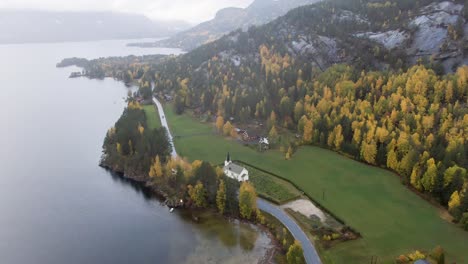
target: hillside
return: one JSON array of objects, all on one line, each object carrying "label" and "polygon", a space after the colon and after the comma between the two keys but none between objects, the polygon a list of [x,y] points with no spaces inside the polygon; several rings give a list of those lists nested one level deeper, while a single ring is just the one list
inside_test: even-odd
[{"label": "hillside", "polygon": [[[184,55],[153,66],[150,76],[155,76],[155,93],[161,94],[170,93],[175,95],[174,103],[175,111],[180,114],[188,108],[202,114],[221,116],[225,120],[234,120],[236,126],[258,123],[266,124],[261,135],[270,137],[277,147],[287,150],[290,158],[298,144],[319,145],[345,154],[366,163],[391,169],[399,174],[402,182],[447,207],[457,221],[468,206],[468,194],[466,190],[468,158],[468,76],[466,37],[461,28],[466,29],[466,9],[462,2],[398,1],[392,4],[368,3],[364,1],[335,0],[298,8],[264,26],[233,32],[217,41],[200,47]],[[286,129],[301,137],[300,142],[278,141],[278,134]],[[450,203],[454,199],[466,200],[462,203]],[[437,40],[443,45],[435,49]]]},{"label": "hillside", "polygon": [[446,1],[440,3],[428,1],[426,5],[397,6],[361,5],[358,0],[354,6],[350,1],[343,4],[336,0],[296,9],[268,24],[258,28],[252,28],[246,32],[234,32],[214,43],[203,47],[185,56],[190,64],[192,57],[206,61],[213,56],[219,55],[248,60],[248,56],[258,56],[260,45],[274,46],[276,51],[306,61],[323,70],[335,63],[359,64],[363,68],[385,69],[390,67],[397,68],[424,60],[438,66],[438,72],[443,72],[442,67],[447,73],[455,70],[457,66],[468,63],[467,42],[468,35],[467,12],[462,3]]},{"label": "hillside", "polygon": [[[173,95],[175,112],[181,114],[187,109],[209,118],[214,116],[221,125],[228,119],[237,127],[262,125],[256,133],[260,136],[268,136],[273,147],[284,150],[286,157],[291,158],[300,145],[318,145],[346,155],[364,163],[386,168],[397,173],[402,183],[447,208],[457,222],[468,208],[467,176],[468,162],[468,80],[466,23],[467,9],[463,1],[450,1],[436,2],[431,0],[382,2],[355,0],[330,0],[292,10],[286,15],[260,27],[253,27],[246,31],[239,30],[178,57],[168,57],[146,65],[132,64],[109,71],[116,76],[124,74],[132,80],[140,80],[140,95],[147,95],[153,82],[155,88],[153,92],[160,95]],[[91,69],[101,69],[107,66],[97,63]],[[437,40],[442,44],[439,48],[433,43]]]},{"label": "hillside", "polygon": [[0,11],[0,43],[54,42],[69,41],[82,41],[111,39],[165,37],[171,35],[187,28],[187,24],[183,22],[173,21],[174,22],[153,21],[142,15],[107,12],[61,12],[30,10],[11,10],[5,9]]},{"label": "hillside", "polygon": [[320,0],[256,0],[251,5],[246,8],[227,8],[220,10],[212,20],[202,23],[186,31],[180,33],[166,40],[159,41],[155,44],[145,44],[150,45],[177,47],[187,50],[191,50],[203,44],[211,42],[232,31],[240,28],[246,31],[250,26],[257,25],[261,25],[269,22],[285,14],[290,10],[297,7],[317,2]]}]

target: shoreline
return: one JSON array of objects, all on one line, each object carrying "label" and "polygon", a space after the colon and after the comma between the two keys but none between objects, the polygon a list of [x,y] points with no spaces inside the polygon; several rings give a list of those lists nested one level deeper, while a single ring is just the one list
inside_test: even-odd
[{"label": "shoreline", "polygon": [[[258,260],[257,264],[265,264],[272,263],[272,261],[277,254],[286,255],[282,253],[281,242],[277,240],[274,233],[266,226],[262,224],[253,222],[242,218],[230,215],[218,215],[230,223],[236,220],[240,222],[249,224],[255,226],[260,231],[265,233],[270,240],[269,244],[272,248],[266,249],[265,254]],[[123,179],[139,185],[147,190],[154,197],[164,203],[169,199],[166,194],[162,193],[157,187],[156,189],[154,185],[148,183],[148,177],[140,176],[130,176],[121,170],[117,170],[106,164],[100,161],[99,166],[109,172]],[[209,212],[214,208],[201,208],[197,210],[213,213],[214,212]],[[187,208],[183,205],[178,208],[186,211],[190,211],[190,208]],[[170,207],[166,203],[165,206]],[[193,217],[191,221],[195,221]]]}]

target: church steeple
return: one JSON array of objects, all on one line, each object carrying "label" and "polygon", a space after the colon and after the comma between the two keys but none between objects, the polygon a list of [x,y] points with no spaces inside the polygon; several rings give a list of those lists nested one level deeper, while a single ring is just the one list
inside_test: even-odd
[{"label": "church steeple", "polygon": [[227,156],[225,162],[225,166],[229,165],[231,162],[230,154],[228,151]]}]

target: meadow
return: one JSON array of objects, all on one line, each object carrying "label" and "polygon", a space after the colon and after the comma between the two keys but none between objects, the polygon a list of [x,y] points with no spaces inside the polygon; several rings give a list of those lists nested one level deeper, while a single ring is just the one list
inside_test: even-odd
[{"label": "meadow", "polygon": [[152,130],[161,127],[161,122],[155,106],[152,104],[150,105],[144,105],[143,108],[144,111],[146,116],[147,121],[147,125],[150,130]]},{"label": "meadow", "polygon": [[448,262],[468,263],[468,233],[453,224],[442,219],[440,210],[421,198],[401,184],[398,176],[386,170],[366,165],[340,155],[334,152],[316,147],[301,147],[293,156],[291,160],[285,160],[282,153],[272,150],[261,153],[238,142],[217,135],[213,125],[200,122],[188,115],[176,115],[168,104],[165,109],[178,154],[191,160],[199,159],[218,164],[223,162],[227,152],[231,152],[231,159],[243,161],[291,180],[305,192],[363,235],[361,239],[339,244],[331,249],[322,252],[321,257],[325,263],[369,263],[372,256],[377,256],[379,263],[394,263],[395,258],[402,254],[406,254],[415,250],[430,250],[439,245],[445,249]]},{"label": "meadow", "polygon": [[284,180],[278,178],[270,174],[256,169],[244,164],[240,164],[243,166],[249,171],[249,180],[254,186],[257,192],[260,196],[277,204],[283,204],[293,200],[300,197],[301,193],[291,184]]}]

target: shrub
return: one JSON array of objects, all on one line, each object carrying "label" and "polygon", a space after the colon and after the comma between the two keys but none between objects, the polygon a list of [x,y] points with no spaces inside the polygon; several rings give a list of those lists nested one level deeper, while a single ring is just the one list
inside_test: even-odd
[{"label": "shrub", "polygon": [[404,255],[400,255],[396,260],[396,263],[400,264],[404,264],[409,262],[409,258],[408,257]]},{"label": "shrub", "polygon": [[340,238],[340,234],[336,233],[333,233],[332,236],[332,240],[335,240]]},{"label": "shrub", "polygon": [[437,264],[445,264],[445,254],[443,248],[439,246],[435,247],[431,253],[431,257],[435,260]]},{"label": "shrub", "polygon": [[408,256],[411,261],[415,261],[417,260],[424,259],[427,257],[424,254],[417,250],[414,252],[409,254]]},{"label": "shrub", "polygon": [[464,230],[468,231],[468,212],[466,213],[464,213],[461,218],[460,221],[461,226],[465,229]]}]

